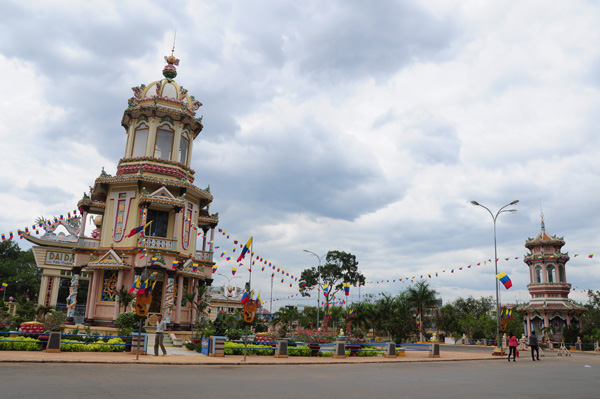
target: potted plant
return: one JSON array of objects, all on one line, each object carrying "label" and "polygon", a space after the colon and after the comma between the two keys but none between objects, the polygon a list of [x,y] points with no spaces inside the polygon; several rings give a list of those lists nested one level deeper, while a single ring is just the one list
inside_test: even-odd
[{"label": "potted plant", "polygon": [[337,338],[335,333],[329,333],[314,329],[307,329],[301,330],[299,329],[295,334],[296,341],[301,342],[305,342],[312,352],[311,355],[317,357],[315,356],[319,356],[319,352],[321,347],[321,344],[334,342]]},{"label": "potted plant", "polygon": [[66,314],[62,312],[58,311],[53,311],[45,315],[44,320],[45,327],[49,334],[46,349],[47,352],[60,352],[61,344],[61,331],[66,320]]},{"label": "potted plant", "polygon": [[364,343],[365,334],[362,330],[357,328],[349,334],[348,333],[346,348],[350,350],[350,356],[358,356],[358,352]]}]

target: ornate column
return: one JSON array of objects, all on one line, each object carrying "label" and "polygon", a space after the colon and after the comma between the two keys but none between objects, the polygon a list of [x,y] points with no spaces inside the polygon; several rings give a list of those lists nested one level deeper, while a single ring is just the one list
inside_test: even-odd
[{"label": "ornate column", "polygon": [[[113,315],[113,326],[120,312],[120,307],[118,295],[116,295],[115,299],[115,303]],[[123,275],[124,271],[119,269],[118,274],[117,285],[116,287],[118,292],[123,283]]]},{"label": "ornate column", "polygon": [[208,229],[203,228],[203,234],[202,247],[202,251],[206,251],[206,241],[207,243],[206,237],[208,230]]},{"label": "ornate column", "polygon": [[548,327],[549,325],[548,314],[545,310],[544,315],[544,327]]},{"label": "ornate column", "polygon": [[93,275],[93,284],[91,284],[91,294],[90,298],[88,318],[85,323],[91,325],[94,321],[95,309],[95,305],[97,301],[97,297],[98,285],[103,283],[101,277],[100,279],[101,270],[94,270]]},{"label": "ornate column", "polygon": [[177,234],[179,226],[179,216],[182,209],[181,207],[176,207],[174,208],[175,216],[173,232],[173,238],[176,242],[177,240]]},{"label": "ornate column", "polygon": [[82,214],[81,221],[79,236],[79,238],[81,238],[85,236],[85,231],[87,218],[88,214],[88,210],[87,208],[83,208],[84,210]]},{"label": "ornate column", "polygon": [[167,269],[167,281],[163,301],[164,307],[163,316],[166,322],[169,323],[171,322],[170,318],[174,309],[174,280],[175,272]]},{"label": "ornate column", "polygon": [[67,316],[65,324],[75,325],[74,317],[77,301],[78,288],[80,275],[81,267],[72,267],[72,276],[70,290],[66,300],[67,308]]},{"label": "ornate column", "polygon": [[[46,301],[48,286],[50,284],[49,277],[46,275],[42,274],[40,288],[38,295],[38,305],[46,306]],[[43,274],[43,269],[42,272]]]},{"label": "ornate column", "polygon": [[211,253],[213,251],[214,241],[214,227],[212,227],[211,230],[210,248]]},{"label": "ornate column", "polygon": [[528,313],[526,317],[526,326],[525,333],[528,337],[531,333],[531,323],[530,314]]},{"label": "ornate column", "polygon": [[[193,277],[190,288],[194,294],[194,296],[193,303],[189,305],[194,309],[196,302],[197,304],[198,298],[198,288],[197,290],[198,279],[194,278]],[[191,330],[191,326],[195,323],[197,316],[197,308],[196,310],[192,310],[190,324],[190,328]]]},{"label": "ornate column", "polygon": [[94,281],[94,272],[90,273],[90,274],[88,286],[88,291],[86,301],[86,308],[84,322],[86,322],[89,318],[90,311],[91,307],[91,302],[92,292]]},{"label": "ornate column", "polygon": [[173,328],[175,330],[180,330],[181,310],[182,299],[183,293],[183,275],[179,275],[178,277],[177,284],[177,294],[176,307]]}]

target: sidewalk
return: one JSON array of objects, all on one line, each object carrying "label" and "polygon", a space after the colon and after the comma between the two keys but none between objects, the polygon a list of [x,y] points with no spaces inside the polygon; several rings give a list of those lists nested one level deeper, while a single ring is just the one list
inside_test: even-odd
[{"label": "sidewalk", "polygon": [[348,357],[340,359],[328,357],[299,357],[277,358],[273,356],[247,356],[245,363],[243,356],[234,355],[222,357],[210,357],[181,348],[169,347],[167,356],[141,355],[137,361],[135,351],[133,354],[124,352],[72,352],[48,353],[41,351],[34,352],[20,351],[0,351],[0,363],[86,363],[109,364],[149,364],[172,365],[301,365],[384,363],[431,362],[481,360],[504,360],[497,357],[493,357],[488,353],[442,352],[440,358],[429,358],[429,351],[407,351],[405,356],[393,358],[377,357]]}]

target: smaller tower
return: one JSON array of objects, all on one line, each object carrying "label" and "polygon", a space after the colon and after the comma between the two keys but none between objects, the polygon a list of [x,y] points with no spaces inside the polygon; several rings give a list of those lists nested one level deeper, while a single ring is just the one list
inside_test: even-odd
[{"label": "smaller tower", "polygon": [[537,237],[527,239],[525,246],[530,252],[524,257],[524,262],[529,266],[530,282],[527,287],[531,296],[531,300],[529,304],[520,308],[524,313],[525,332],[528,336],[533,330],[539,335],[546,326],[551,328],[554,339],[561,339],[563,328],[572,325],[579,327],[580,316],[585,309],[577,305],[568,297],[571,287],[566,278],[566,263],[570,259],[568,253],[562,253],[561,249],[565,244],[563,237],[550,236],[546,231],[542,213],[541,218],[541,231]]}]

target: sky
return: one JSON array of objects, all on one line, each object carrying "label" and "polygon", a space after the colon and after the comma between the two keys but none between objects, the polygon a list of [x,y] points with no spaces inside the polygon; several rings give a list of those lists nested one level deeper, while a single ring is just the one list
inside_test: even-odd
[{"label": "sky", "polygon": [[[585,289],[600,289],[599,259],[600,117],[600,4],[593,2],[440,0],[420,1],[178,1],[5,1],[0,3],[0,69],[3,87],[0,102],[0,204],[0,233],[7,233],[32,224],[38,216],[52,217],[72,211],[103,168],[114,176],[118,161],[124,154],[126,135],[120,123],[133,87],[158,80],[176,33],[175,54],[180,60],[176,81],[204,104],[197,113],[203,117],[204,131],[195,139],[192,160],[197,186],[209,186],[214,197],[210,212],[219,212],[219,225],[231,238],[217,234],[215,257],[220,273],[229,277],[235,262],[220,257],[220,251],[233,249],[233,238],[243,242],[253,235],[255,253],[295,276],[320,261],[303,249],[322,256],[332,249],[354,254],[368,283],[359,295],[385,293],[396,295],[423,276],[446,304],[460,297],[495,296],[494,266],[485,260],[494,258],[494,226],[491,214],[469,202],[474,199],[494,212],[516,199],[516,213],[501,213],[497,219],[498,272],[507,272],[514,285],[508,292],[501,286],[501,302],[528,302],[529,271],[523,260],[525,239],[539,235],[542,210],[548,234],[564,237],[571,259],[567,264],[567,279],[576,289],[569,297],[586,302]],[[273,310],[286,304],[316,305],[316,298],[291,297],[299,291],[276,278],[273,285]],[[263,299],[270,300],[270,272],[253,269],[252,283]],[[231,283],[242,284],[249,274],[241,268]],[[358,301],[359,289],[352,288],[349,300]],[[215,284],[226,284],[226,278],[215,274]]]}]

